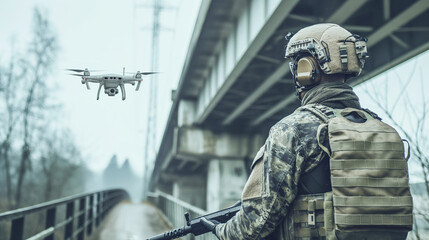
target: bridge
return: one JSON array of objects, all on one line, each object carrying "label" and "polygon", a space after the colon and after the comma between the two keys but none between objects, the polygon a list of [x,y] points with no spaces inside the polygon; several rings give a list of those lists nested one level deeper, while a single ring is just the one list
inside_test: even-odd
[{"label": "bridge", "polygon": [[[340,24],[352,32],[368,38],[368,50],[371,56],[360,76],[350,81],[351,86],[355,86],[429,49],[429,0],[410,1],[388,0],[373,1],[365,0],[340,0],[324,1],[323,7],[318,0],[215,0],[203,0],[201,5],[178,86],[172,97],[172,105],[149,185],[149,202],[141,204],[120,201],[127,198],[123,192],[108,204],[104,202],[112,192],[99,192],[38,206],[46,215],[45,228],[28,239],[54,239],[53,232],[64,227],[64,239],[77,239],[118,236],[114,239],[145,239],[143,230],[151,235],[173,227],[178,227],[186,224],[183,214],[189,211],[193,217],[226,207],[238,200],[249,173],[249,166],[253,157],[262,145],[271,126],[299,106],[287,61],[283,60],[285,43],[284,35],[289,32],[295,32],[303,27],[320,22],[331,22]],[[14,212],[0,214],[0,219],[11,223],[11,239],[22,239],[23,219],[28,210],[22,209]],[[57,223],[52,218],[56,211],[52,204],[64,204],[63,222]],[[137,212],[140,218],[128,222]],[[214,238],[210,234],[196,238]]]}]

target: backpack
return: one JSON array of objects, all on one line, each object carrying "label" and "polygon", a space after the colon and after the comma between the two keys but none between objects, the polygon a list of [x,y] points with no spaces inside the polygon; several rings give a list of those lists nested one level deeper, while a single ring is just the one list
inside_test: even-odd
[{"label": "backpack", "polygon": [[[322,238],[339,240],[348,239],[406,239],[408,232],[412,229],[413,221],[412,211],[413,205],[409,184],[407,163],[410,153],[408,145],[408,156],[404,158],[404,148],[403,141],[395,129],[385,123],[375,114],[368,110],[361,110],[352,108],[334,109],[319,104],[309,104],[298,109],[309,111],[323,120],[324,124],[320,125],[317,132],[318,144],[329,156],[332,192],[321,194],[298,195],[292,208],[294,239],[301,239]],[[359,123],[350,121],[347,116],[358,114],[363,122]],[[325,146],[321,134],[327,127],[329,146]]]}]

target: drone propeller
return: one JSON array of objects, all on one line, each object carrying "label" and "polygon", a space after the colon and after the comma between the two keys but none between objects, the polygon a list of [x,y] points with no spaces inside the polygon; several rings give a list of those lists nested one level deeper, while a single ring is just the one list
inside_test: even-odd
[{"label": "drone propeller", "polygon": [[86,70],[78,69],[65,69],[65,70],[77,72],[83,72]]},{"label": "drone propeller", "polygon": [[96,70],[82,69],[64,69],[66,70],[76,72],[86,72],[84,71],[93,72],[99,72],[104,70]]},{"label": "drone propeller", "polygon": [[157,74],[161,72],[141,72],[142,75],[146,75]]},{"label": "drone propeller", "polygon": [[[140,74],[145,75],[157,74],[161,72],[140,72]],[[125,73],[131,74],[135,74],[138,72],[127,72]]]},{"label": "drone propeller", "polygon": [[78,76],[82,77],[82,84],[86,84],[87,89],[89,90],[90,88],[89,84],[88,83],[88,82],[85,77],[89,77],[82,74],[72,74],[74,73],[68,75]]}]

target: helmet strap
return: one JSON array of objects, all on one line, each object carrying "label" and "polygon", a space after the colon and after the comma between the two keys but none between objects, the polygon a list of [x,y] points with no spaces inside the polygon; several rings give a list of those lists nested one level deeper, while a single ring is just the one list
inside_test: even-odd
[{"label": "helmet strap", "polygon": [[303,86],[298,86],[296,80],[295,81],[296,95],[301,102],[302,98],[301,93],[305,91],[308,91],[318,85],[319,83],[311,85]]},{"label": "helmet strap", "polygon": [[348,70],[348,56],[347,45],[345,44],[340,44],[339,50],[340,52],[340,58],[342,70],[343,72],[347,72]]}]

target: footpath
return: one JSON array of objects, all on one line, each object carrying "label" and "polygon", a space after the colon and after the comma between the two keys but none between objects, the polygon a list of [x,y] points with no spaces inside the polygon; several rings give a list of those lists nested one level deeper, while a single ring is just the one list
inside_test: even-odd
[{"label": "footpath", "polygon": [[170,230],[170,229],[166,223],[162,218],[155,207],[147,203],[136,203],[126,202],[118,205],[110,212],[107,218],[101,227],[101,230],[96,235],[94,239],[105,240],[144,240],[147,238],[161,233]]}]

